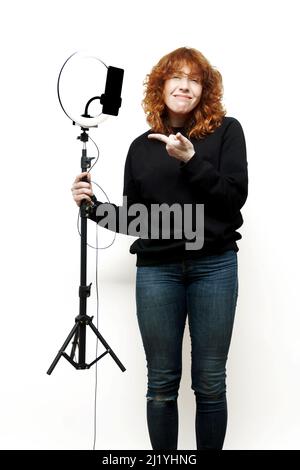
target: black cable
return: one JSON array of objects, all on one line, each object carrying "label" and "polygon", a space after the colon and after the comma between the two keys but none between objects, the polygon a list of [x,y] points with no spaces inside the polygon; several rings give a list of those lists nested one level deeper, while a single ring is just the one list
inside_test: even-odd
[{"label": "black cable", "polygon": [[[96,159],[94,163],[88,171],[88,174],[96,164],[98,162],[100,153],[97,145],[91,137],[89,135],[89,138],[93,143],[95,146],[97,150],[97,155]],[[105,247],[95,247],[87,243],[87,247],[88,245],[89,247],[97,250],[100,249],[106,249],[110,247],[114,242],[116,238],[116,231],[113,240],[110,244]],[[108,202],[109,204],[110,202],[110,201],[107,195],[100,185],[93,181],[90,182],[94,184],[103,192]],[[81,236],[80,230],[79,228],[80,210],[79,208],[77,223],[77,228],[80,238]]]},{"label": "black cable", "polygon": [[[106,249],[110,247],[114,242],[116,238],[116,233],[115,231],[113,241],[108,245],[104,247],[96,247],[89,244],[88,242],[86,243],[89,247],[94,249],[98,251],[99,250]],[[103,189],[97,183],[93,181],[90,182],[92,183],[99,187],[99,188],[104,194],[108,202],[109,203],[110,203],[109,199],[107,195]],[[80,214],[80,210],[79,208],[77,223],[77,229],[80,237],[81,237],[81,233],[79,227]],[[97,226],[99,225],[97,224],[96,224]]]},{"label": "black cable", "polygon": [[99,157],[100,154],[99,149],[97,145],[91,137],[89,135],[89,139],[92,141],[95,146],[97,150],[97,155],[96,159],[94,163],[88,171],[89,172],[91,171],[94,166],[95,166],[98,161]]}]

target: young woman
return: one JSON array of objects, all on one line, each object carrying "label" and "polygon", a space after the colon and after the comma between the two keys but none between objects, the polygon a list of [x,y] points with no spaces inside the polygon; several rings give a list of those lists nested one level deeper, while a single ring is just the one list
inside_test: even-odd
[{"label": "young woman", "polygon": [[[159,236],[154,236],[148,225],[148,236],[142,236],[131,245],[130,252],[137,255],[136,292],[137,317],[145,351],[148,373],[147,404],[147,422],[152,449],[177,449],[178,431],[178,413],[177,402],[182,370],[182,341],[187,316],[191,341],[191,384],[196,400],[196,418],[195,422],[197,449],[222,449],[227,425],[226,379],[226,363],[232,334],[238,291],[237,241],[242,237],[237,231],[244,221],[240,211],[247,198],[248,182],[246,148],[243,130],[237,118],[227,117],[222,104],[222,76],[197,49],[182,47],[162,57],[146,78],[143,106],[151,129],[135,139],[130,146],[125,165],[124,182],[124,197],[126,197],[127,229],[134,220],[130,209],[142,205],[148,209],[146,218],[152,229],[154,216],[150,209],[159,207],[176,208],[176,223],[169,217],[169,236],[165,238],[164,215],[157,219]],[[86,173],[76,177],[72,187],[73,197],[78,206],[84,198],[91,204],[90,218],[100,224],[105,220],[100,213],[102,203],[96,200],[90,182],[81,182]],[[200,207],[204,208],[204,224],[202,237],[197,218]],[[178,209],[182,210],[183,229],[178,237]],[[187,229],[189,234],[195,234],[196,243],[187,243]],[[120,214],[117,218],[116,230],[121,231]],[[125,208],[112,205],[118,214]],[[171,215],[170,211],[161,213]]]}]

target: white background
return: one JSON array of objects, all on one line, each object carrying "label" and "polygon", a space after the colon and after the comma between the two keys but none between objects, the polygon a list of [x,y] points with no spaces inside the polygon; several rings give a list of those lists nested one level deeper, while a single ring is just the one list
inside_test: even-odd
[{"label": "white background", "polygon": [[[95,370],[77,371],[62,357],[51,376],[45,374],[78,314],[79,238],[76,227],[77,212],[70,190],[73,179],[80,171],[81,144],[76,139],[78,132],[60,109],[56,93],[57,75],[64,61],[76,50],[91,47],[107,64],[124,68],[123,103],[119,117],[109,119],[90,134],[100,147],[101,158],[92,175],[116,205],[122,202],[123,168],[130,141],[148,129],[141,105],[144,78],[161,56],[178,47],[186,46],[198,48],[222,74],[224,82],[224,102],[228,116],[235,116],[243,126],[247,143],[249,171],[249,197],[243,209],[244,224],[241,230],[243,238],[239,243],[239,297],[227,373],[229,417],[225,449],[299,449],[300,418],[299,397],[300,392],[299,247],[298,191],[299,187],[299,70],[297,1],[164,1],[29,1],[7,1],[1,11],[1,167],[1,330],[0,445],[2,449],[91,449],[93,442],[93,425]],[[97,449],[151,449],[146,422],[146,363],[135,314],[135,257],[128,253],[133,238],[118,234],[114,246],[99,252],[100,331],[126,367],[124,374],[108,355],[100,361],[98,368]],[[194,395],[190,387],[190,342],[186,327],[183,354],[183,373],[179,402],[180,421],[179,449],[195,449],[194,417],[195,411]],[[89,249],[88,280],[93,283],[87,313],[96,315],[95,274],[95,252]],[[113,233],[101,229],[100,243],[103,247],[113,239]],[[91,361],[94,356],[95,341],[92,335],[87,340]],[[89,222],[89,236],[94,240],[95,224]]]}]

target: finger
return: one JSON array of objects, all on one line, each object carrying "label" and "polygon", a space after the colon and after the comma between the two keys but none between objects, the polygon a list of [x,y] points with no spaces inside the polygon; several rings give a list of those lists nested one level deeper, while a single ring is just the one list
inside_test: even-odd
[{"label": "finger", "polygon": [[78,195],[82,194],[93,195],[93,192],[90,190],[86,188],[82,189],[77,189],[73,190],[73,195]]},{"label": "finger", "polygon": [[87,182],[77,182],[79,183],[74,183],[72,187],[74,189],[84,188],[88,188],[91,189],[91,184]]},{"label": "finger", "polygon": [[154,134],[149,134],[148,137],[150,139],[156,139],[161,141],[167,144],[169,139],[168,137],[162,134],[158,134],[152,133]]},{"label": "finger", "polygon": [[76,202],[78,203],[84,200],[88,201],[86,202],[91,202],[91,198],[87,195],[77,195],[76,198]]},{"label": "finger", "polygon": [[75,194],[80,194],[86,192],[88,194],[94,195],[93,194],[92,188],[83,188],[77,187],[73,187],[72,186],[71,191],[74,197]]},{"label": "finger", "polygon": [[89,181],[91,178],[91,176],[89,172],[84,172],[76,176],[74,183],[75,181],[75,183],[80,181],[84,178],[87,177]]},{"label": "finger", "polygon": [[189,140],[179,132],[176,134],[176,138],[183,143],[185,143],[189,142]]},{"label": "finger", "polygon": [[[177,135],[177,134],[175,135],[170,135],[169,138],[169,144],[172,145],[177,148],[182,148],[183,145],[185,147],[188,141],[181,135]],[[181,138],[182,136],[183,138],[183,139]]]},{"label": "finger", "polygon": [[87,176],[87,172],[83,172],[85,173],[82,173],[76,176],[75,181],[73,182],[78,182],[82,180],[83,178]]}]

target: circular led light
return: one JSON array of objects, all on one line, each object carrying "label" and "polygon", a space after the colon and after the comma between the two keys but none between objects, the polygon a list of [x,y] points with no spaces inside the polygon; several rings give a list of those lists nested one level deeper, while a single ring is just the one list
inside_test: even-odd
[{"label": "circular led light", "polygon": [[108,67],[105,63],[96,56],[82,51],[77,51],[68,58],[63,65],[58,76],[57,87],[58,98],[61,106],[66,115],[76,124],[86,128],[96,127],[107,119],[108,115],[102,113],[102,107],[99,99],[95,99],[89,106],[88,113],[89,118],[85,114],[85,108],[90,99],[94,97],[100,97],[104,92]]}]

